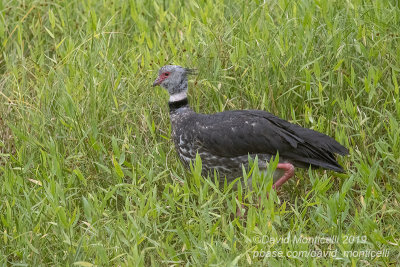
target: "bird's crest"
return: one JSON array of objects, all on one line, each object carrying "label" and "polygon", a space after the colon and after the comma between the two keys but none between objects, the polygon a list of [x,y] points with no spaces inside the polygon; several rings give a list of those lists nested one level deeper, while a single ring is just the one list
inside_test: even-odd
[{"label": "bird's crest", "polygon": [[198,70],[197,69],[185,68],[184,68],[186,73],[189,75],[197,75],[198,74]]}]

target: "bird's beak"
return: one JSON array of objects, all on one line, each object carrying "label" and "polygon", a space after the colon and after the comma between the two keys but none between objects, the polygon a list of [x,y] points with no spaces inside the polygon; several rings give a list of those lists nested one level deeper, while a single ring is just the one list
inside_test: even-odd
[{"label": "bird's beak", "polygon": [[160,77],[159,77],[154,81],[153,86],[154,87],[160,85],[161,81]]}]

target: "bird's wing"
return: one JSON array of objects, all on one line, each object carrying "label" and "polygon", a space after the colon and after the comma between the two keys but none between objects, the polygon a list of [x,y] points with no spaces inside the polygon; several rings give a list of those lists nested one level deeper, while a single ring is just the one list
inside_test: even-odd
[{"label": "bird's wing", "polygon": [[306,167],[310,165],[331,169],[338,171],[343,171],[342,167],[337,163],[334,157],[334,153],[338,153],[343,155],[348,153],[347,149],[341,145],[332,138],[324,134],[290,123],[267,112],[258,110],[240,110],[238,111],[228,111],[210,115],[202,115],[196,123],[197,139],[201,146],[212,153],[220,156],[231,157],[250,154],[266,154],[275,155],[279,150],[279,155],[286,160],[290,161],[300,166]]}]

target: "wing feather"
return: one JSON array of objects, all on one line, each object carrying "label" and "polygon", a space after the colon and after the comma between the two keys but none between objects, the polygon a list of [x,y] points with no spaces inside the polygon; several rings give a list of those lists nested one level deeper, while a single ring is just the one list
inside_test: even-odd
[{"label": "wing feather", "polygon": [[343,169],[337,162],[334,156],[335,152],[342,155],[348,154],[348,150],[337,142],[332,138],[324,134],[291,123],[277,117],[268,112],[257,110],[240,110],[236,111],[228,111],[210,115],[199,114],[196,125],[197,140],[203,148],[214,154],[225,157],[233,157],[250,154],[266,154],[275,155],[279,150],[279,155],[284,159],[292,162],[300,167],[307,167],[311,165],[317,167],[321,167],[338,171],[343,171]]}]

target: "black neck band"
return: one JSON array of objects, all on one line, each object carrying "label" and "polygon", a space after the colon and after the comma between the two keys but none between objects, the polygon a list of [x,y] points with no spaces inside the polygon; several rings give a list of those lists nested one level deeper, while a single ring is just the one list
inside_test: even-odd
[{"label": "black neck band", "polygon": [[182,107],[187,106],[188,106],[188,99],[186,98],[183,99],[178,101],[171,102],[167,103],[169,104],[169,107],[170,111],[173,111]]}]

